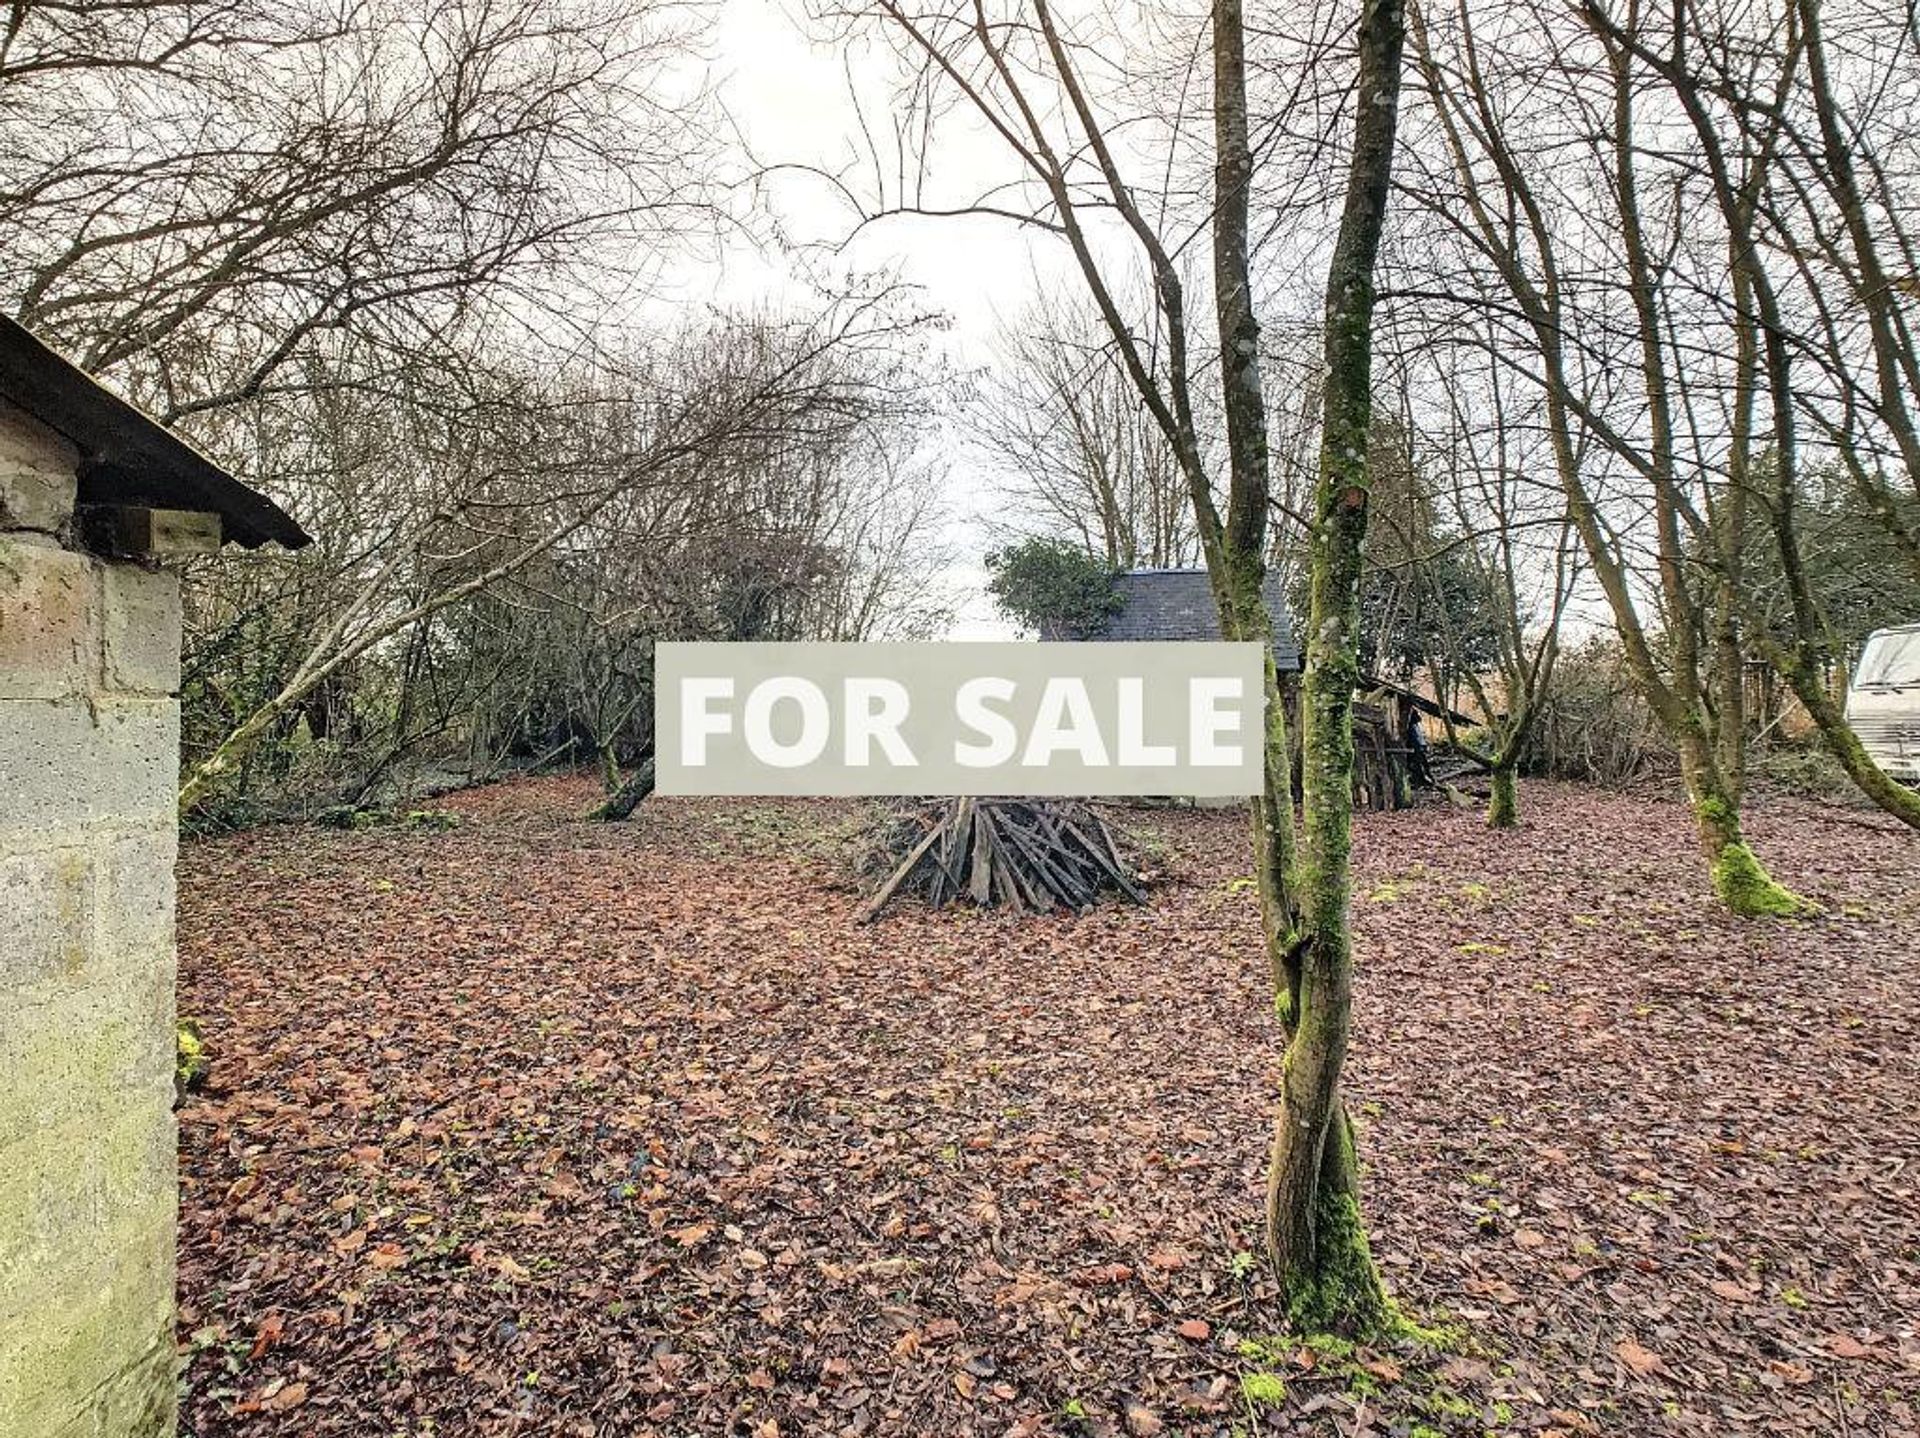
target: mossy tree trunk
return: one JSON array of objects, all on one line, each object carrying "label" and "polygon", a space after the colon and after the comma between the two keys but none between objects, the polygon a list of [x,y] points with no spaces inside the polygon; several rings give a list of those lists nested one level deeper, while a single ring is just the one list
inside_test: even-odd
[{"label": "mossy tree trunk", "polygon": [[[1488,813],[1489,828],[1510,829],[1518,826],[1518,802],[1517,773],[1555,666],[1558,650],[1557,638],[1550,636],[1543,639],[1530,660],[1509,668],[1509,691],[1515,696],[1516,710],[1508,716],[1490,765],[1491,789]],[[1552,621],[1557,627],[1565,589],[1557,589]]]},{"label": "mossy tree trunk", "polygon": [[[1744,841],[1738,819],[1744,779],[1745,732],[1735,700],[1741,681],[1737,652],[1732,658],[1733,672],[1726,673],[1718,650],[1703,654],[1701,637],[1711,627],[1692,582],[1692,564],[1681,535],[1687,504],[1678,475],[1676,397],[1684,398],[1684,373],[1676,381],[1663,340],[1661,301],[1667,274],[1651,252],[1641,217],[1636,107],[1645,89],[1631,45],[1613,44],[1607,51],[1614,88],[1614,123],[1610,136],[1625,286],[1636,312],[1650,431],[1646,455],[1670,680],[1663,681],[1643,642],[1627,644],[1629,660],[1650,703],[1674,740],[1714,890],[1733,912],[1745,916],[1800,912],[1805,904],[1772,881]],[[1723,599],[1731,592],[1724,574],[1712,578],[1713,594]]]},{"label": "mossy tree trunk", "polygon": [[589,819],[611,822],[620,822],[630,818],[637,807],[655,790],[656,760],[650,755],[624,781],[617,784],[602,803],[588,810],[582,817]]},{"label": "mossy tree trunk", "polygon": [[[1749,161],[1736,161],[1723,144],[1707,97],[1695,77],[1662,45],[1649,44],[1637,31],[1595,19],[1604,35],[1668,82],[1694,130],[1729,239],[1737,377],[1731,414],[1729,497],[1722,510],[1731,518],[1713,533],[1721,573],[1723,673],[1733,673],[1727,688],[1739,695],[1742,652],[1736,628],[1742,607],[1755,645],[1801,700],[1826,745],[1861,791],[1878,806],[1911,827],[1920,828],[1920,795],[1886,775],[1866,751],[1822,680],[1819,665],[1827,629],[1805,567],[1796,517],[1801,488],[1791,332],[1771,273],[1762,258],[1758,216],[1765,171]],[[1790,634],[1778,640],[1743,578],[1745,510],[1757,486],[1755,400],[1763,390],[1769,403],[1768,454],[1773,482],[1765,508],[1789,606]],[[1718,797],[1709,796],[1715,814],[1701,816],[1702,835],[1723,898],[1730,886],[1765,913],[1786,912],[1787,895],[1760,874],[1738,833],[1737,816],[1729,838]],[[1817,8],[1802,8],[1808,58],[1823,125],[1830,117],[1819,43]],[[1737,796],[1744,775],[1722,742],[1722,788]],[[1736,707],[1731,723],[1743,720]]]},{"label": "mossy tree trunk", "polygon": [[[1182,470],[1222,627],[1228,638],[1260,641],[1268,648],[1266,778],[1250,819],[1265,938],[1288,1044],[1280,1111],[1276,1122],[1268,1229],[1273,1259],[1297,1318],[1309,1327],[1367,1331],[1391,1313],[1360,1226],[1352,1129],[1339,1102],[1339,1078],[1348,1038],[1352,969],[1348,922],[1352,686],[1355,677],[1359,559],[1366,523],[1372,276],[1386,206],[1398,100],[1403,0],[1362,0],[1355,150],[1328,289],[1326,426],[1312,582],[1316,631],[1307,664],[1305,762],[1320,771],[1307,777],[1304,840],[1296,844],[1287,720],[1271,658],[1271,622],[1262,598],[1270,494],[1258,333],[1248,266],[1249,205],[1254,164],[1249,138],[1242,0],[1212,0],[1216,187],[1212,234],[1222,407],[1227,433],[1229,494],[1223,517],[1195,422],[1182,269],[1131,186],[1047,0],[1036,0],[1032,15],[1059,89],[1033,95],[985,21],[969,31],[931,28],[891,2],[879,6],[887,22],[909,35],[931,66],[1010,143],[1052,202],[1051,218],[1066,241],[1120,362]],[[1107,276],[1083,214],[1093,203],[1081,178],[1095,172],[1103,189],[1097,211],[1137,244],[1153,283],[1155,344],[1148,350]],[[982,72],[1006,93],[1004,104],[982,90]]]},{"label": "mossy tree trunk", "polygon": [[1804,646],[1794,651],[1777,651],[1770,656],[1777,670],[1784,676],[1814,722],[1823,742],[1862,793],[1884,811],[1912,828],[1920,829],[1920,791],[1908,787],[1888,775],[1873,759],[1846,720],[1840,705],[1833,700]]},{"label": "mossy tree trunk", "polygon": [[1700,726],[1683,726],[1680,756],[1683,777],[1696,822],[1700,846],[1717,896],[1736,914],[1744,917],[1795,916],[1809,911],[1810,904],[1772,880],[1743,837],[1737,792],[1720,771],[1713,746]]},{"label": "mossy tree trunk", "polygon": [[1759,648],[1801,701],[1827,747],[1863,794],[1881,809],[1911,827],[1920,829],[1920,794],[1893,779],[1872,759],[1824,683],[1818,663],[1826,627],[1806,571],[1795,515],[1799,494],[1797,441],[1787,347],[1777,319],[1778,305],[1771,286],[1763,280],[1754,286],[1762,318],[1769,323],[1764,344],[1773,399],[1775,489],[1770,507],[1771,527],[1789,602],[1790,638],[1783,643],[1769,635],[1763,615],[1754,614],[1752,626]]},{"label": "mossy tree trunk", "polygon": [[1488,825],[1499,830],[1517,827],[1517,790],[1514,763],[1503,755],[1493,766],[1491,772],[1491,793],[1488,811]]},{"label": "mossy tree trunk", "polygon": [[1272,620],[1264,597],[1270,470],[1258,319],[1253,305],[1249,256],[1249,208],[1253,171],[1245,83],[1244,26],[1241,0],[1216,0],[1212,17],[1215,76],[1216,201],[1212,260],[1229,472],[1228,506],[1224,518],[1214,523],[1196,494],[1196,514],[1223,635],[1262,644],[1266,724],[1263,793],[1249,805],[1250,834],[1263,926],[1277,1008],[1284,1014],[1294,986],[1287,955],[1295,921],[1292,881],[1294,854],[1291,748],[1286,709],[1273,656]]},{"label": "mossy tree trunk", "polygon": [[1361,16],[1355,134],[1340,227],[1327,281],[1323,422],[1310,551],[1308,645],[1302,688],[1302,825],[1295,881],[1297,923],[1288,947],[1291,990],[1285,1004],[1291,1023],[1270,1158],[1267,1223],[1270,1252],[1294,1324],[1304,1329],[1368,1333],[1385,1325],[1391,1311],[1360,1220],[1358,1163],[1339,1085],[1351,1026],[1353,968],[1350,924],[1353,738],[1352,707],[1358,676],[1359,586],[1368,515],[1374,267],[1385,219],[1397,115],[1404,19],[1403,0],[1365,0]]},{"label": "mossy tree trunk", "polygon": [[[1639,441],[1601,427],[1581,366],[1570,362],[1567,336],[1577,328],[1568,310],[1557,236],[1521,153],[1509,148],[1499,128],[1476,121],[1491,100],[1474,77],[1453,75],[1436,61],[1423,30],[1416,39],[1425,83],[1440,102],[1435,115],[1462,187],[1461,202],[1474,233],[1526,323],[1537,348],[1549,440],[1572,526],[1610,608],[1635,683],[1679,753],[1688,795],[1716,892],[1741,914],[1798,911],[1804,904],[1771,881],[1741,837],[1738,813],[1746,737],[1739,719],[1738,668],[1715,620],[1732,591],[1714,575],[1701,576],[1681,536],[1700,506],[1675,447],[1675,401],[1686,399],[1686,372],[1671,373],[1661,306],[1672,279],[1665,261],[1651,251],[1640,219],[1638,165],[1647,152],[1636,136],[1636,108],[1647,88],[1624,35],[1599,7],[1585,7],[1582,17],[1609,35],[1608,60],[1614,82],[1614,121],[1596,141],[1594,154],[1607,162],[1616,212],[1610,219],[1622,286],[1633,308],[1641,351],[1638,379],[1645,403],[1645,438]],[[1644,479],[1657,568],[1658,628],[1650,630],[1640,616],[1646,598],[1627,552],[1586,481],[1581,454],[1598,434]],[[1700,637],[1711,632],[1723,641],[1703,655]],[[1482,156],[1497,176],[1497,185],[1483,178]],[[1708,585],[1705,615],[1696,581]]]}]

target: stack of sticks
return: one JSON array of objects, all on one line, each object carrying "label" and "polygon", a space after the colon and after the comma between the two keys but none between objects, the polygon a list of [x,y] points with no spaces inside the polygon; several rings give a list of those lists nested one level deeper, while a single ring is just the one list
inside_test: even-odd
[{"label": "stack of sticks", "polygon": [[1018,914],[1089,909],[1105,894],[1116,893],[1136,903],[1144,898],[1108,826],[1091,806],[1070,800],[961,798],[908,807],[890,815],[884,847],[896,862],[862,914],[862,922],[874,920],[900,892],[918,893],[936,908],[964,898],[980,906],[1003,906]]}]

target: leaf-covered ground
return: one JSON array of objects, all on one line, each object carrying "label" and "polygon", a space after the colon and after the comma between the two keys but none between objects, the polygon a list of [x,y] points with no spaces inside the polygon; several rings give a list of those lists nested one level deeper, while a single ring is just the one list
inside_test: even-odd
[{"label": "leaf-covered ground", "polygon": [[216,1063],[212,1089],[182,1109],[182,1325],[188,1434],[415,1435],[1483,1433],[1914,1434],[1920,1404],[1920,844],[1871,820],[1781,800],[1753,816],[1753,837],[1778,876],[1827,906],[1818,921],[1737,923],[1706,905],[1682,810],[1662,800],[1529,785],[1522,831],[1498,835],[1446,805],[1363,819],[1357,839],[1361,973],[1352,1078],[1377,1256],[1408,1311],[1462,1330],[1442,1351],[1353,1351],[1280,1339],[1256,1252],[1262,1152],[1276,1057],[1240,818],[1232,813],[1126,813],[1166,871],[1150,906],[1040,922],[910,908],[862,929],[841,854],[851,806],[651,800],[627,827],[575,822],[587,785],[547,779],[461,795],[453,831],[275,829],[187,845],[181,872],[182,1011],[200,1017]]}]

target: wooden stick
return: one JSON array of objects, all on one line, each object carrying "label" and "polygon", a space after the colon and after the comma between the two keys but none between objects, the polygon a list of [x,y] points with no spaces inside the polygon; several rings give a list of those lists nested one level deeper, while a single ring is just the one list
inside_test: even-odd
[{"label": "wooden stick", "polygon": [[942,833],[939,827],[930,829],[893,873],[862,914],[860,922],[870,922],[877,917],[884,905],[917,866]]}]

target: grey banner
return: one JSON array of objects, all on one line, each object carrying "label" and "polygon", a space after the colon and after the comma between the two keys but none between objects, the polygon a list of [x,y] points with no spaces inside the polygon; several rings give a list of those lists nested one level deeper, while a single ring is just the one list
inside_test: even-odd
[{"label": "grey banner", "polygon": [[658,792],[671,795],[816,795],[1247,796],[1262,790],[1263,686],[1261,647],[1256,643],[1190,642],[1110,643],[663,643],[656,647],[656,751]]}]

